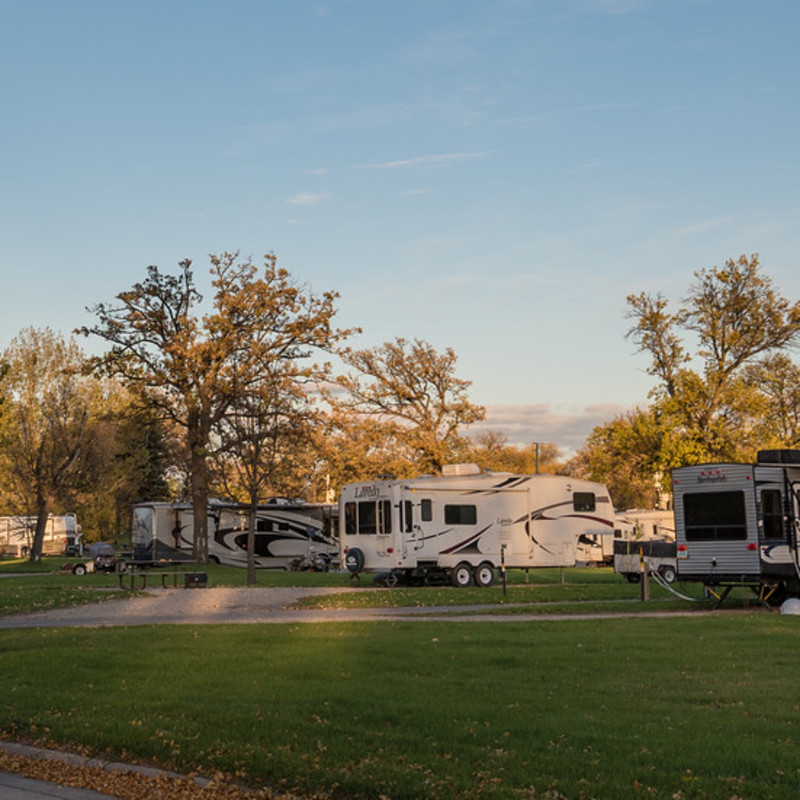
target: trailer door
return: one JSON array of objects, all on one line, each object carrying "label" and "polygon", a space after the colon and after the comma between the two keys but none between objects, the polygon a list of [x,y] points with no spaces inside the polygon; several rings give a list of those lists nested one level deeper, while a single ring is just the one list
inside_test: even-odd
[{"label": "trailer door", "polygon": [[796,500],[788,486],[778,482],[759,482],[757,489],[757,497],[759,549],[762,576],[768,579],[784,578],[794,574],[795,568],[790,548],[793,531],[794,504]]}]

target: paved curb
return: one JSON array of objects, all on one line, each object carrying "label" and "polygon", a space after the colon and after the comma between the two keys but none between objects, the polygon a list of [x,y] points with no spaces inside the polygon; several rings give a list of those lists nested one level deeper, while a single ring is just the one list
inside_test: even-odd
[{"label": "paved curb", "polygon": [[[139,774],[145,777],[156,779],[160,776],[165,776],[176,779],[187,779],[187,776],[157,768],[107,761],[100,759],[81,756],[73,753],[46,749],[14,742],[0,741],[0,750],[10,754],[43,761],[58,761],[72,766],[98,769],[104,772],[118,772]],[[210,779],[197,776],[190,779],[201,789],[211,783]]]}]

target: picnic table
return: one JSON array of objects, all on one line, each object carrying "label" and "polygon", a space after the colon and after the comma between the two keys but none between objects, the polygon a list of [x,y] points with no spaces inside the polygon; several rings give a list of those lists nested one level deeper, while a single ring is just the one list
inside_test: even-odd
[{"label": "picnic table", "polygon": [[201,588],[207,586],[208,580],[207,573],[185,569],[197,566],[191,562],[181,561],[155,561],[129,560],[124,562],[124,567],[118,574],[120,588],[143,589],[159,581],[162,588],[177,588],[182,582],[183,588]]}]

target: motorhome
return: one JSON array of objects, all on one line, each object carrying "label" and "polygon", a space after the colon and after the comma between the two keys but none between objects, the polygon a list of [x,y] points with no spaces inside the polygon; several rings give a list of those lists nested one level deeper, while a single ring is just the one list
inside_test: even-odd
[{"label": "motorhome", "polygon": [[[331,505],[274,500],[257,506],[254,540],[255,565],[259,568],[286,569],[295,561],[321,559],[329,562],[338,559],[339,549],[335,536],[337,506]],[[193,557],[194,531],[192,505],[187,503],[151,502],[133,506],[132,538],[133,560],[143,562],[174,561],[191,561]],[[250,509],[248,505],[212,499],[208,506],[208,559],[213,562],[233,566],[246,567]]]},{"label": "motorhome", "polygon": [[340,498],[339,525],[343,562],[354,577],[364,573],[382,573],[389,586],[401,579],[414,583],[446,579],[458,586],[490,586],[498,568],[572,567],[582,558],[581,536],[588,542],[613,532],[614,513],[607,489],[601,484],[560,476],[482,472],[475,464],[447,465],[439,476],[400,480],[392,478],[353,483],[343,486]]},{"label": "motorhome", "polygon": [[[58,516],[48,515],[42,547],[42,555],[80,555],[82,551],[82,533],[74,513]],[[0,516],[0,554],[9,557],[24,558],[30,555],[37,523],[37,516]]]},{"label": "motorhome", "polygon": [[759,451],[756,464],[717,463],[677,468],[672,472],[676,530],[678,575],[681,580],[702,582],[709,587],[725,587],[725,594],[733,585],[750,585],[764,599],[772,601],[800,593],[800,565],[797,546],[800,515],[800,451],[788,450]]}]

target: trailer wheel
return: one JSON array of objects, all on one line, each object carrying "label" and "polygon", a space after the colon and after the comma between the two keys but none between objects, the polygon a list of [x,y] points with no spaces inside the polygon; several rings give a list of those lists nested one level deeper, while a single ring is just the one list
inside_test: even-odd
[{"label": "trailer wheel", "polygon": [[461,562],[450,572],[450,577],[452,585],[459,588],[465,588],[471,586],[473,582],[473,576],[471,566],[466,562]]},{"label": "trailer wheel", "polygon": [[72,569],[73,574],[77,576],[82,576],[86,574],[87,570],[86,566],[83,564],[75,564]]},{"label": "trailer wheel", "polygon": [[630,572],[625,574],[626,580],[630,583],[639,583],[642,576],[638,573],[634,573]]},{"label": "trailer wheel", "polygon": [[660,574],[663,579],[667,584],[671,584],[675,582],[676,578],[676,571],[674,567],[670,565],[668,565],[661,568]]},{"label": "trailer wheel", "polygon": [[480,587],[487,587],[491,586],[494,580],[494,566],[489,562],[484,562],[474,569],[473,576],[475,584]]}]

